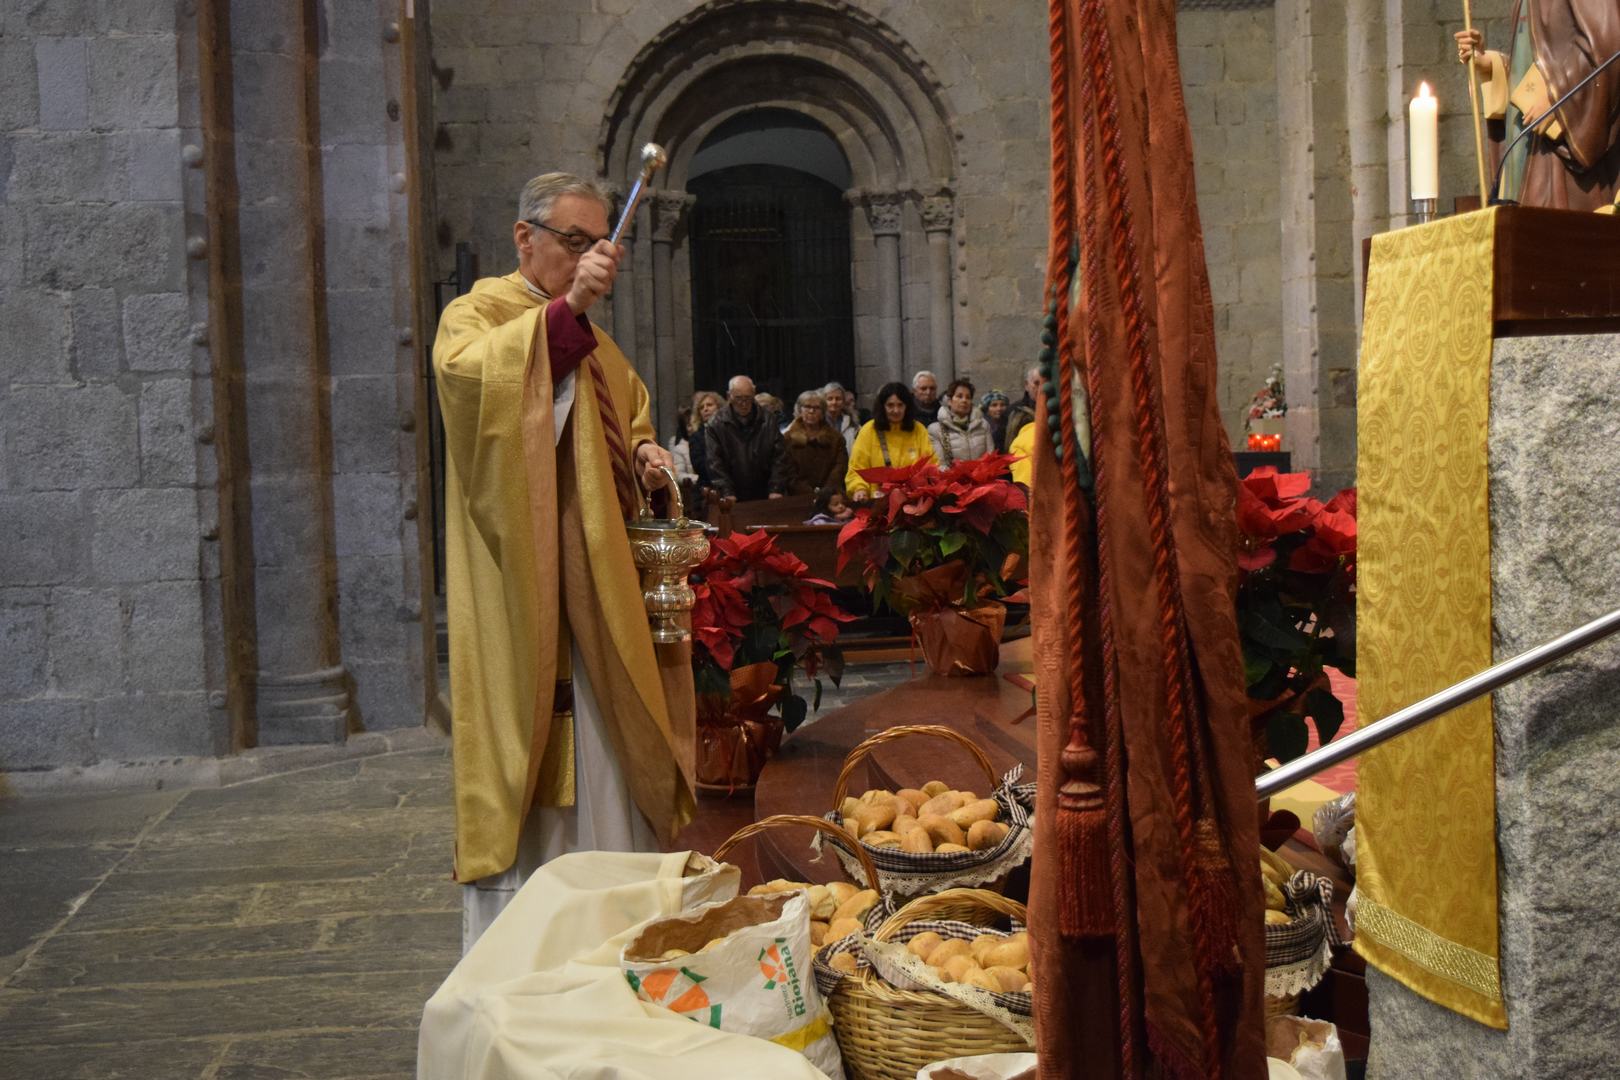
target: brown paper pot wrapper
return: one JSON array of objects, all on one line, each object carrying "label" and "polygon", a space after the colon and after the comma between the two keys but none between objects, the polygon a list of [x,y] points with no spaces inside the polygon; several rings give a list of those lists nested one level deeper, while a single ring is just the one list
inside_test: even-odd
[{"label": "brown paper pot wrapper", "polygon": [[752,788],[766,763],[779,749],[783,733],[783,720],[767,713],[781,695],[784,688],[773,683],[777,668],[772,662],[760,662],[730,672],[731,696],[727,699],[710,696],[699,698],[697,724],[697,784],[706,789],[729,791]]},{"label": "brown paper pot wrapper", "polygon": [[945,675],[975,675],[992,673],[999,663],[999,645],[1006,614],[1005,606],[991,603],[968,609],[947,608],[911,614],[910,621],[928,665],[935,673]]}]

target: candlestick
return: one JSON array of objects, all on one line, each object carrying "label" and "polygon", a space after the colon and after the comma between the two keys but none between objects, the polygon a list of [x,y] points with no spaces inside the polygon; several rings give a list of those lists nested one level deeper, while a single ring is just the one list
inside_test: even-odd
[{"label": "candlestick", "polygon": [[1438,198],[1438,104],[1426,82],[1420,84],[1418,95],[1411,100],[1409,107],[1410,151],[1410,197],[1414,202],[1427,201],[1432,205]]}]

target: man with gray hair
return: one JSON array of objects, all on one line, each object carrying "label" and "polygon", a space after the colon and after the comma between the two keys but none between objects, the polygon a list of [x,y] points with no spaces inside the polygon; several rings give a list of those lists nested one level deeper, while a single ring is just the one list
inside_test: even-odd
[{"label": "man with gray hair", "polygon": [[853,444],[860,427],[858,419],[854,414],[853,397],[839,382],[833,381],[825,385],[820,391],[825,403],[825,421],[836,430],[846,442],[846,453],[853,448]]},{"label": "man with gray hair", "polygon": [[673,458],[654,438],[647,389],[613,341],[585,315],[612,286],[625,250],[609,242],[608,201],[594,184],[569,174],[547,173],[524,185],[513,232],[519,268],[508,276],[482,279],[445,309],[433,351],[446,443],[446,569],[454,739],[455,878],[466,885],[462,939],[468,948],[539,864],[572,850],[656,851],[692,818],[695,724],[689,646],[653,645],[625,525],[640,503],[637,481],[649,491],[664,485]]},{"label": "man with gray hair", "polygon": [[1026,370],[1024,382],[1024,393],[1022,398],[1011,405],[1007,413],[1005,433],[1006,445],[1010,448],[1022,427],[1035,418],[1036,398],[1040,391],[1041,374],[1039,366],[1033,366]]},{"label": "man with gray hair", "polygon": [[913,376],[911,384],[915,406],[914,418],[925,427],[937,420],[940,407],[938,380],[934,373],[928,370],[920,370]]},{"label": "man with gray hair", "polygon": [[747,375],[736,375],[729,381],[726,404],[719,409],[704,428],[708,465],[714,488],[722,496],[731,496],[742,501],[781,498],[787,491],[789,468],[780,430],[773,415],[758,406],[755,383]]}]

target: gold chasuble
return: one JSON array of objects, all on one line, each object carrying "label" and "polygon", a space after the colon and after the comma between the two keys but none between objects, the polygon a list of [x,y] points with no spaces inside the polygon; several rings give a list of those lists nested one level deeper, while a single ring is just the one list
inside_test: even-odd
[{"label": "gold chasuble", "polygon": [[646,388],[612,340],[595,326],[596,350],[576,371],[574,397],[561,440],[556,440],[544,313],[547,300],[532,295],[518,273],[481,280],[442,313],[433,356],[446,432],[447,589],[452,689],[457,881],[468,882],[506,870],[514,861],[521,826],[531,807],[572,805],[574,772],[572,717],[553,710],[557,681],[569,678],[570,639],[578,646],[634,802],[666,845],[694,813],[695,705],[688,644],[654,647],[617,498],[593,373],[599,372],[630,451],[655,438]]},{"label": "gold chasuble", "polygon": [[[1364,334],[1358,381],[1358,692],[1363,717],[1380,718],[1490,666],[1492,659],[1490,526],[1488,510],[1487,437],[1492,339],[1494,209],[1374,236],[1366,293]],[[1507,1027],[1499,976],[1494,747],[1491,701],[1477,700],[1362,755],[1358,766],[1356,950],[1375,966],[1435,1002],[1498,1029]]]}]

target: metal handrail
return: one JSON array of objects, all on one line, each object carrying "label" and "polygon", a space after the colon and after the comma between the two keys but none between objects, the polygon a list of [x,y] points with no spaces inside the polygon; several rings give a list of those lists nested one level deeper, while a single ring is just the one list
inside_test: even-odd
[{"label": "metal handrail", "polygon": [[1362,752],[1421,725],[1461,705],[1482,696],[1620,631],[1620,608],[1574,630],[1487,669],[1259,777],[1256,782],[1257,799],[1264,799]]}]

